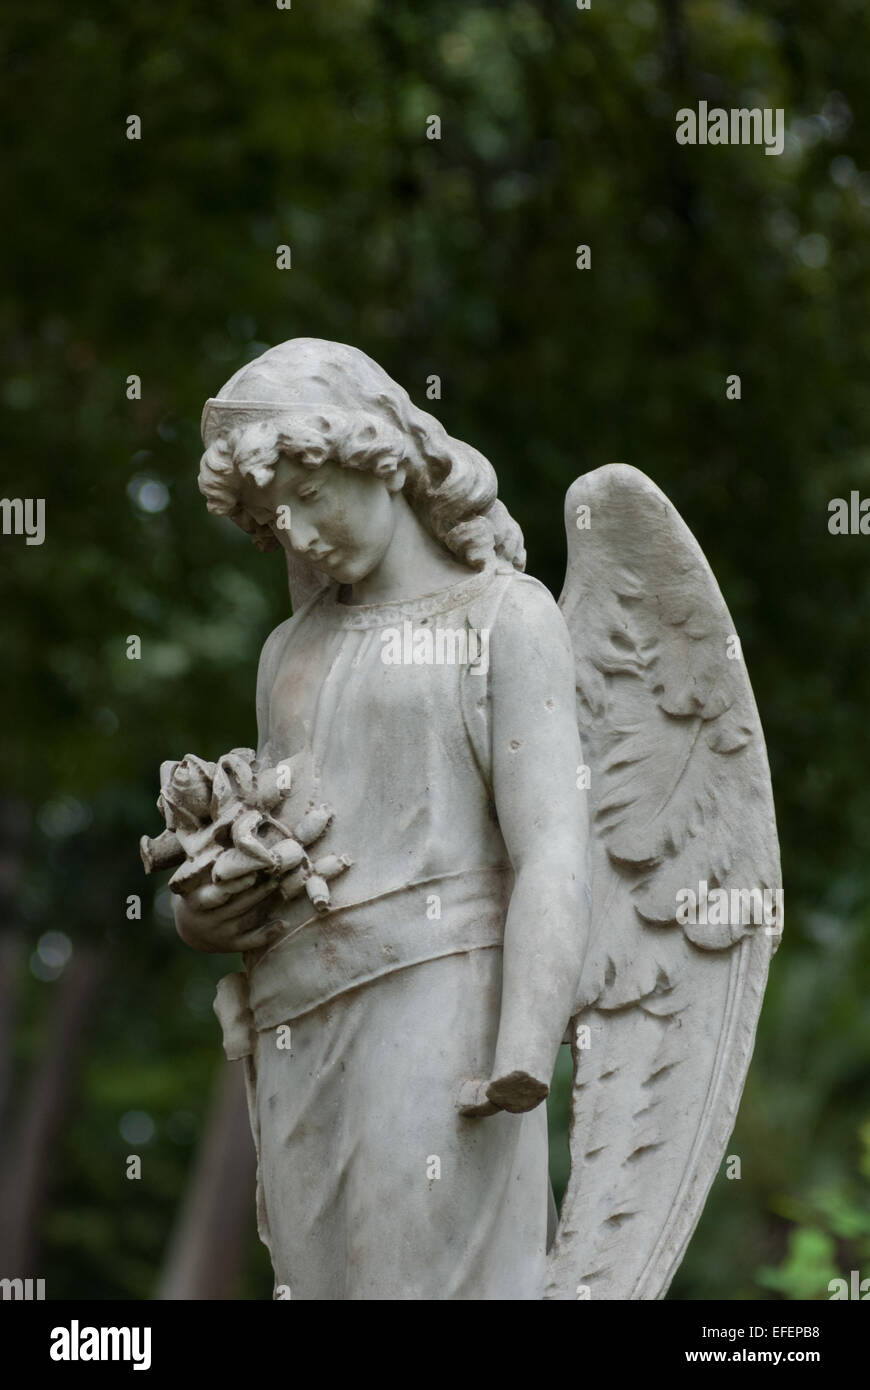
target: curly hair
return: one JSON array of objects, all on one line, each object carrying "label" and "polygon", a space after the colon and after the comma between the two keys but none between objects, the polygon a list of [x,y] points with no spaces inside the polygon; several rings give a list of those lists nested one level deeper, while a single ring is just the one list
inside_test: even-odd
[{"label": "curly hair", "polygon": [[[497,477],[490,463],[480,452],[448,435],[436,418],[414,407],[405,391],[383,374],[394,390],[380,391],[358,410],[341,405],[288,406],[286,413],[266,400],[263,418],[245,419],[221,432],[206,449],[200,465],[199,486],[212,513],[229,516],[264,551],[280,548],[270,528],[257,523],[246,511],[240,496],[242,480],[250,477],[258,487],[269,484],[282,454],[312,471],[330,459],[340,466],[368,471],[385,480],[405,468],[404,495],[421,522],[437,540],[472,569],[481,569],[495,555],[522,571],[526,556],[521,530],[497,497]],[[216,403],[231,406],[233,398],[223,393]],[[248,404],[245,415],[257,412]]]}]

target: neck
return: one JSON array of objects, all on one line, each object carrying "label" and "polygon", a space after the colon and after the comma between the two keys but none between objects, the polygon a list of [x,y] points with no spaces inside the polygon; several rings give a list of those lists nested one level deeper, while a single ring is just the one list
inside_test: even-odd
[{"label": "neck", "polygon": [[343,591],[342,601],[351,604],[388,603],[417,598],[454,585],[474,572],[454,557],[423,527],[402,493],[398,492],[393,497],[395,512],[395,526],[390,546],[378,567],[363,579]]}]

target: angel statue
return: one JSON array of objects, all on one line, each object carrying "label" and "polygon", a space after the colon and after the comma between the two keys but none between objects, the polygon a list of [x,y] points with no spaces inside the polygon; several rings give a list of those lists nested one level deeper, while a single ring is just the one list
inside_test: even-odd
[{"label": "angel statue", "polygon": [[[480,452],[453,438],[366,354],[348,345],[300,337],[270,349],[238,371],[203,409],[200,485],[210,512],[230,517],[265,551],[285,551],[293,612],[264,642],[257,681],[258,745],[209,762],[191,755],[161,767],[162,834],[141,844],[147,869],[172,866],[177,932],[196,951],[242,953],[244,969],[221,980],[215,1005],[229,1059],[244,1059],[250,1119],[258,1156],[257,1215],[279,1298],[419,1300],[657,1299],[664,1296],[697,1222],[735,1121],[771,956],[782,930],[777,836],[763,735],[732,622],[700,548],[668,500],[644,474],[618,463],[579,477],[567,493],[568,570],[559,604],[525,569],[522,532],[497,497],[497,476]],[[571,1177],[557,1217],[548,1175],[547,1095],[561,1045],[572,1047]]]}]

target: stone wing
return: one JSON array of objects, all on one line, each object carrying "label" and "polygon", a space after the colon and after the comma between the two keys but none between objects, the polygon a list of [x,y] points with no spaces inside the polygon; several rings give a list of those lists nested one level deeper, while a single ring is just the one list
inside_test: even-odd
[{"label": "stone wing", "polygon": [[615,463],[577,479],[567,494],[568,569],[560,602],[576,654],[578,720],[590,779],[592,930],[572,1032],[574,1068],[570,1138],[571,1174],[550,1256],[545,1299],[658,1299],[664,1296],[695,1228],[733,1127],[752,1051],[768,966],[783,931],[779,857],[770,779],[761,727],[735,630],[712,573],[693,536],[663,493],[642,472]]}]

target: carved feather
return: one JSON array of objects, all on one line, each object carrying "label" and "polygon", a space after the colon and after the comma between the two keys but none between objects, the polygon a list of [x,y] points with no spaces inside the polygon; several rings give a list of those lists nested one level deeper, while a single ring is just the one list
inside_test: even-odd
[{"label": "carved feather", "polygon": [[546,1298],[662,1298],[703,1206],[737,1113],[771,954],[780,936],[754,921],[678,922],[678,893],[779,888],[779,859],[769,775],[760,724],[733,623],[704,556],[674,507],[646,476],[624,465],[611,465],[578,479],[567,495],[568,567],[561,604],[575,650],[579,722],[591,783],[593,925],[575,1021],[589,1028],[590,1048],[576,1049],[570,1138],[572,1171],[553,1248]]}]

